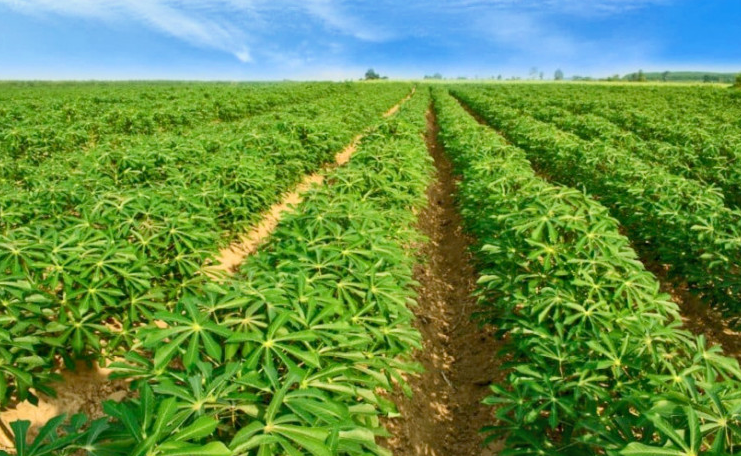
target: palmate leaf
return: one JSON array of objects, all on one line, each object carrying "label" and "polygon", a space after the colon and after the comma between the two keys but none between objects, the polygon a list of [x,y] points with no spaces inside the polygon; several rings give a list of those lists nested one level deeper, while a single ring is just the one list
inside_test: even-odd
[{"label": "palmate leaf", "polygon": [[302,448],[314,456],[333,456],[327,445],[327,440],[330,434],[326,429],[316,426],[308,427],[289,424],[293,419],[291,415],[277,416],[288,388],[293,382],[286,382],[283,387],[274,396],[265,413],[265,422],[254,421],[236,433],[230,445],[231,450],[236,454],[242,454],[246,451],[257,448],[257,454],[272,454],[279,448],[288,454],[302,455],[303,453],[297,449]]},{"label": "palmate leaf", "polygon": [[102,313],[105,307],[111,308],[115,308],[121,296],[125,295],[123,291],[117,288],[114,276],[107,276],[99,280],[91,279],[87,280],[81,277],[76,279],[77,284],[75,284],[67,296],[69,303],[76,311],[79,315],[83,315],[92,309],[98,314]]},{"label": "palmate leaf", "polygon": [[741,437],[741,426],[739,426],[739,404],[732,410],[727,409],[726,389],[721,385],[709,386],[705,385],[706,393],[709,397],[711,401],[711,405],[704,407],[698,407],[697,415],[702,422],[701,431],[707,436],[712,436],[713,445],[712,450],[716,452],[731,451],[735,450],[734,437],[738,436]]},{"label": "palmate leaf", "polygon": [[[229,451],[221,442],[198,443],[214,434],[218,424],[218,420],[205,415],[188,422],[187,417],[177,413],[180,407],[177,398],[156,399],[151,388],[146,385],[139,389],[140,397],[138,401],[118,403],[109,402],[105,404],[106,412],[112,417],[116,419],[122,433],[132,442],[126,454],[142,456],[151,454],[164,455],[197,454],[206,456],[231,455]],[[125,445],[126,439],[120,441],[120,445]]]},{"label": "palmate leaf", "polygon": [[305,330],[290,330],[292,317],[289,312],[282,311],[271,323],[264,334],[259,332],[235,334],[229,338],[228,343],[245,343],[249,354],[245,362],[247,369],[255,369],[261,362],[265,366],[273,367],[276,361],[290,366],[296,361],[315,367],[320,367],[320,360],[317,353],[308,348],[309,342],[317,339],[317,335],[313,331]]},{"label": "palmate leaf", "polygon": [[184,315],[161,312],[156,313],[155,317],[169,325],[165,328],[149,327],[141,330],[144,348],[155,348],[154,363],[154,368],[158,370],[164,368],[178,353],[182,353],[182,361],[187,368],[194,366],[201,358],[203,352],[216,361],[221,361],[223,354],[222,346],[224,342],[232,333],[229,329],[212,321],[207,314],[200,312],[197,307],[195,298],[185,298],[182,303]]},{"label": "palmate leaf", "polygon": [[175,370],[170,370],[158,378],[159,383],[152,388],[159,397],[175,397],[178,401],[178,419],[186,420],[206,414],[220,418],[226,417],[233,412],[235,406],[245,408],[260,402],[257,393],[252,392],[260,388],[245,388],[246,380],[252,373],[242,372],[242,365],[235,363],[231,363],[215,371],[209,363],[199,362],[193,372],[179,372]]},{"label": "palmate leaf", "polygon": [[32,234],[23,228],[20,228],[14,232],[9,233],[9,236],[4,235],[0,235],[0,270],[5,271],[10,271],[11,274],[18,274],[27,275],[35,262],[44,258],[45,250]]}]

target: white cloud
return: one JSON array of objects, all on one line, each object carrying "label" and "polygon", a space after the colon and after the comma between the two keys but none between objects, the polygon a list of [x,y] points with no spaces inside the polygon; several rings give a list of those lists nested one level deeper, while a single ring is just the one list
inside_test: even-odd
[{"label": "white cloud", "polygon": [[347,13],[340,2],[329,0],[305,0],[300,2],[308,13],[322,21],[325,25],[342,33],[364,41],[377,42],[386,41],[394,35],[378,25],[369,25],[360,20],[356,17]]},{"label": "white cloud", "polygon": [[624,14],[634,9],[667,2],[664,0],[547,0],[536,2],[532,0],[490,0],[486,2],[475,0],[453,0],[464,11],[464,16],[473,17],[468,29],[469,36],[480,36],[483,41],[492,44],[492,52],[501,57],[496,65],[511,68],[520,68],[520,75],[530,67],[538,67],[550,70],[559,67],[587,74],[595,70],[646,61],[661,46],[649,36],[638,40],[628,39],[622,34],[598,31],[594,33],[579,33],[573,29],[574,21],[600,21],[606,17]]},{"label": "white cloud", "polygon": [[[237,1],[189,0],[5,0],[0,0],[0,4],[5,4],[18,11],[31,14],[40,14],[49,13],[95,19],[114,22],[126,19],[141,22],[153,29],[197,46],[214,49],[230,53],[245,63],[251,60],[250,54],[246,41],[246,34],[230,20],[226,20],[214,13],[229,3],[233,9],[237,7]],[[240,7],[245,13],[247,9]]]},{"label": "white cloud", "polygon": [[[0,0],[0,4],[26,14],[81,17],[113,24],[139,24],[192,45],[230,54],[241,63],[261,63],[248,67],[249,71],[284,71],[289,74],[306,73],[325,75],[316,69],[363,65],[394,65],[394,53],[398,52],[410,61],[446,58],[452,64],[461,65],[460,60],[470,55],[467,48],[484,44],[483,51],[490,51],[498,60],[485,62],[490,66],[506,65],[530,67],[613,59],[637,61],[649,54],[651,44],[647,38],[635,45],[604,37],[589,41],[579,32],[570,30],[570,22],[623,14],[633,10],[677,0],[403,0],[270,0]],[[394,40],[394,50],[389,46],[373,46]],[[350,75],[332,70],[327,75]]]},{"label": "white cloud", "polygon": [[580,45],[577,41],[567,34],[545,23],[537,16],[529,14],[502,12],[485,15],[475,22],[475,27],[481,31],[483,37],[491,40],[500,45],[530,53],[554,56],[571,56],[577,51]]},{"label": "white cloud", "polygon": [[253,59],[249,50],[245,48],[245,49],[235,52],[234,54],[237,58],[239,60],[244,63],[247,63],[252,62]]},{"label": "white cloud", "polygon": [[50,13],[112,22],[131,20],[142,23],[156,31],[172,36],[196,46],[213,49],[230,53],[243,62],[253,62],[253,53],[248,45],[257,31],[273,28],[288,27],[294,24],[281,23],[280,19],[292,12],[320,23],[331,31],[363,41],[378,42],[388,40],[392,35],[382,28],[369,25],[346,11],[341,0],[0,0],[0,5],[4,4],[22,13],[38,15]]}]

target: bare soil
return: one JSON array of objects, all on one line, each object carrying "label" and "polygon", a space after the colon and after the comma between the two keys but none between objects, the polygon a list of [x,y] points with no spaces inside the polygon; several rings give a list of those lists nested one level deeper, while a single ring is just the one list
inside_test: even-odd
[{"label": "bare soil", "polygon": [[500,449],[494,445],[488,448],[482,447],[482,437],[477,431],[494,420],[492,407],[481,404],[482,399],[489,394],[489,383],[502,379],[504,374],[500,367],[502,360],[496,356],[503,342],[494,339],[493,328],[482,328],[470,318],[478,305],[472,294],[475,289],[477,277],[469,251],[471,240],[463,233],[461,219],[456,209],[454,197],[456,186],[451,165],[437,139],[438,128],[433,111],[427,113],[427,146],[435,161],[436,179],[427,192],[429,204],[419,215],[418,227],[430,240],[421,247],[421,254],[427,260],[415,269],[415,279],[420,283],[415,325],[422,335],[424,348],[416,353],[414,358],[426,368],[423,374],[407,378],[414,394],[411,399],[399,394],[394,397],[401,414],[401,418],[387,419],[384,423],[393,436],[383,443],[397,456],[488,456],[496,454]]},{"label": "bare soil", "polygon": [[10,423],[19,420],[27,420],[31,422],[29,437],[35,436],[40,428],[50,419],[61,414],[73,415],[79,413],[85,413],[90,420],[99,418],[104,415],[102,405],[104,401],[109,400],[119,401],[130,395],[129,384],[123,380],[112,381],[108,378],[111,372],[109,369],[79,363],[75,371],[63,371],[62,376],[62,381],[52,385],[56,391],[58,397],[51,397],[40,395],[38,405],[34,405],[27,401],[22,402],[11,408],[0,413],[0,426],[3,431],[0,435],[0,450],[13,451],[12,435]]},{"label": "bare soil", "polygon": [[673,300],[679,307],[684,328],[696,335],[705,335],[709,345],[720,345],[725,355],[733,357],[741,362],[741,332],[733,329],[720,311],[711,307],[700,298],[687,284],[673,281],[668,277],[668,266],[649,261],[644,261],[648,270],[656,276],[660,283],[662,291],[669,294]]}]

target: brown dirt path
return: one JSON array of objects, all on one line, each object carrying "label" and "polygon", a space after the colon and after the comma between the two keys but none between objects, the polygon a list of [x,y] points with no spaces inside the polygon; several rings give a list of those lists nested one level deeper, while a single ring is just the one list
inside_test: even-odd
[{"label": "brown dirt path", "polygon": [[419,215],[418,227],[430,240],[420,249],[425,263],[418,266],[414,277],[419,283],[416,327],[422,333],[424,347],[415,357],[425,368],[424,374],[408,378],[414,397],[394,396],[402,417],[385,420],[385,425],[394,436],[383,442],[396,456],[487,456],[496,454],[497,448],[483,448],[478,429],[493,422],[493,409],[480,402],[489,393],[488,384],[503,377],[497,355],[501,342],[494,339],[492,328],[481,329],[470,318],[478,303],[472,296],[478,278],[468,249],[471,243],[462,230],[461,218],[456,209],[454,195],[456,188],[451,165],[437,139],[438,129],[434,114],[431,109],[427,115],[428,127],[426,141],[437,170],[435,182],[428,189],[429,204]]},{"label": "brown dirt path", "polygon": [[[291,191],[284,195],[282,199],[262,214],[259,223],[235,242],[220,251],[213,264],[206,267],[206,273],[215,278],[235,271],[247,256],[254,254],[258,249],[274,232],[285,213],[290,213],[302,202],[307,191],[314,185],[322,185],[327,171],[346,164],[355,152],[359,143],[367,132],[358,135],[343,150],[336,154],[333,161],[325,165],[317,172],[304,176],[300,183]],[[383,118],[388,118],[397,112],[403,104],[411,98],[417,90],[414,86],[410,93],[383,114]]]}]

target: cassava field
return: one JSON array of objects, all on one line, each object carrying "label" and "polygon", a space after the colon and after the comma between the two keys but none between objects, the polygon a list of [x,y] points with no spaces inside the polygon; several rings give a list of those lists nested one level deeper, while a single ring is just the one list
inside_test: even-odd
[{"label": "cassava field", "polygon": [[260,83],[162,83],[2,83],[0,92],[0,453],[24,456],[333,456],[617,455],[630,456],[741,455],[741,215],[741,96],[722,87],[582,84]]}]

